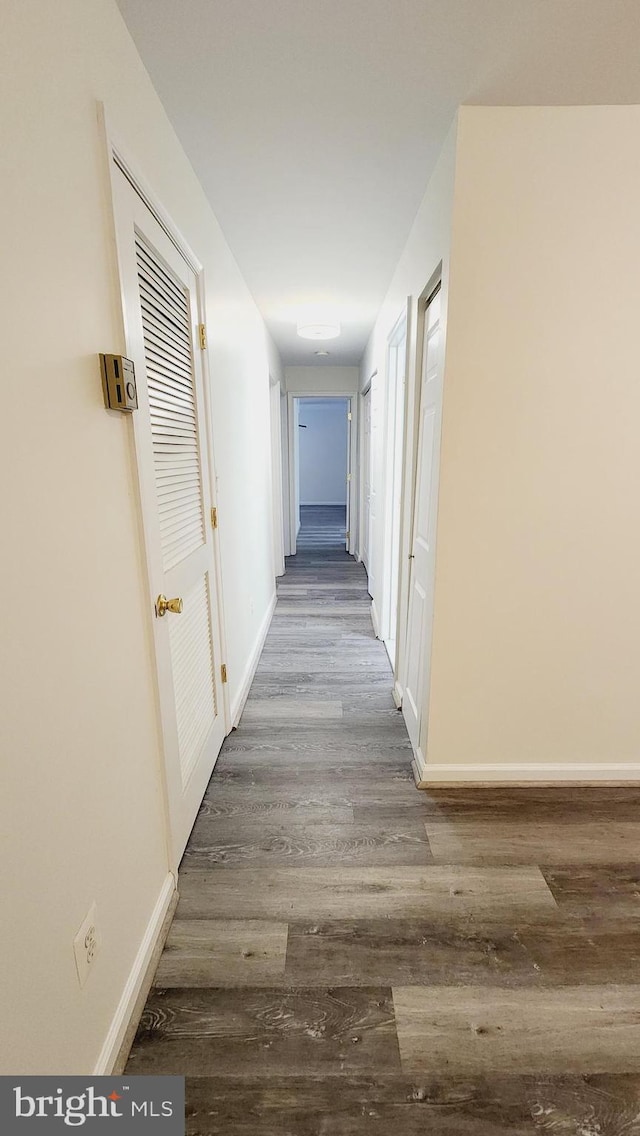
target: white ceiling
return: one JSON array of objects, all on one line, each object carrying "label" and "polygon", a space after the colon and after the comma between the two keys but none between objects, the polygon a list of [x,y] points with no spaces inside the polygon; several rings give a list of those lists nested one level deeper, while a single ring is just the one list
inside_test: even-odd
[{"label": "white ceiling", "polygon": [[[286,364],[357,365],[449,126],[459,103],[513,104],[640,103],[640,0],[118,0],[119,6],[159,94],[201,182]],[[326,344],[331,355],[316,360],[318,344],[297,338],[294,321],[300,304],[330,300],[338,311],[343,330],[339,339]]]}]

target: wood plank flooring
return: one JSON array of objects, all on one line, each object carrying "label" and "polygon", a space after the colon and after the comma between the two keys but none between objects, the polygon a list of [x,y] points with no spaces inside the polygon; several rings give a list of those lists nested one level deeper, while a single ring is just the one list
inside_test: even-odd
[{"label": "wood plank flooring", "polygon": [[364,570],[336,546],[336,534],[316,540],[310,533],[279,584],[280,599],[241,724],[224,745],[180,868],[180,902],[127,1065],[130,1074],[179,1073],[187,1076],[187,1133],[193,1136],[530,1136],[544,1132],[578,1136],[640,1136],[640,790],[555,788],[416,791],[410,771],[411,751],[401,715],[392,706],[390,670],[383,645],[373,638]]}]

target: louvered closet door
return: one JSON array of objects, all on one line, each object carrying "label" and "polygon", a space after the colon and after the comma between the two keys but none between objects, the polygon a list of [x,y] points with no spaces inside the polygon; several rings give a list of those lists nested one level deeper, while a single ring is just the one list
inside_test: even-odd
[{"label": "louvered closet door", "polygon": [[133,415],[152,605],[158,595],[182,599],[183,611],[158,617],[152,608],[173,860],[180,860],[225,733],[225,718],[220,675],[220,635],[214,536],[211,526],[211,485],[202,360],[198,337],[198,303],[196,274],[120,172],[117,187],[118,234],[127,324],[128,352],[135,361],[140,407]]}]

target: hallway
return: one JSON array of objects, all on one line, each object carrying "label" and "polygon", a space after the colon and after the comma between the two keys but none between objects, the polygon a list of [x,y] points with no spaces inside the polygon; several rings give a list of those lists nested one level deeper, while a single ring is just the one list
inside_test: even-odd
[{"label": "hallway", "polygon": [[[300,528],[297,538],[297,546],[298,550],[323,548],[335,546],[344,548],[345,544],[346,518],[346,508],[341,506],[300,505]],[[289,564],[293,563],[292,557]]]},{"label": "hallway", "polygon": [[342,1136],[442,1133],[448,1136],[514,1136],[549,1130],[614,1136],[638,1131],[638,1076],[640,1071],[637,970],[640,959],[637,913],[640,878],[637,827],[638,790],[560,788],[416,792],[404,723],[392,704],[387,652],[373,637],[364,569],[339,548],[310,547],[288,561],[275,615],[240,727],[226,740],[180,868],[179,905],[127,1067],[129,1074],[186,1073],[189,1136]]}]

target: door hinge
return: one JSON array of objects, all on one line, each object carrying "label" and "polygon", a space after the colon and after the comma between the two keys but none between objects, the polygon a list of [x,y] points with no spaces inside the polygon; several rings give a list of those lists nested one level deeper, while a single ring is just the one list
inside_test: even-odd
[{"label": "door hinge", "polygon": [[348,540],[350,539],[350,532],[347,531],[345,534],[345,539]]},{"label": "door hinge", "polygon": [[349,473],[346,478],[347,482],[350,482],[352,477],[351,473]]},{"label": "door hinge", "polygon": [[205,350],[207,346],[206,335],[206,330],[205,326],[202,322],[198,327],[199,345],[201,350]]},{"label": "door hinge", "polygon": [[347,415],[347,420],[350,421],[352,420],[352,412],[349,411]]},{"label": "door hinge", "polygon": [[223,684],[227,683],[228,679],[227,674],[227,666],[224,662],[221,666],[221,679]]},{"label": "door hinge", "polygon": [[218,525],[218,521],[217,508],[212,506],[211,511],[211,524],[213,529],[217,529]]}]

